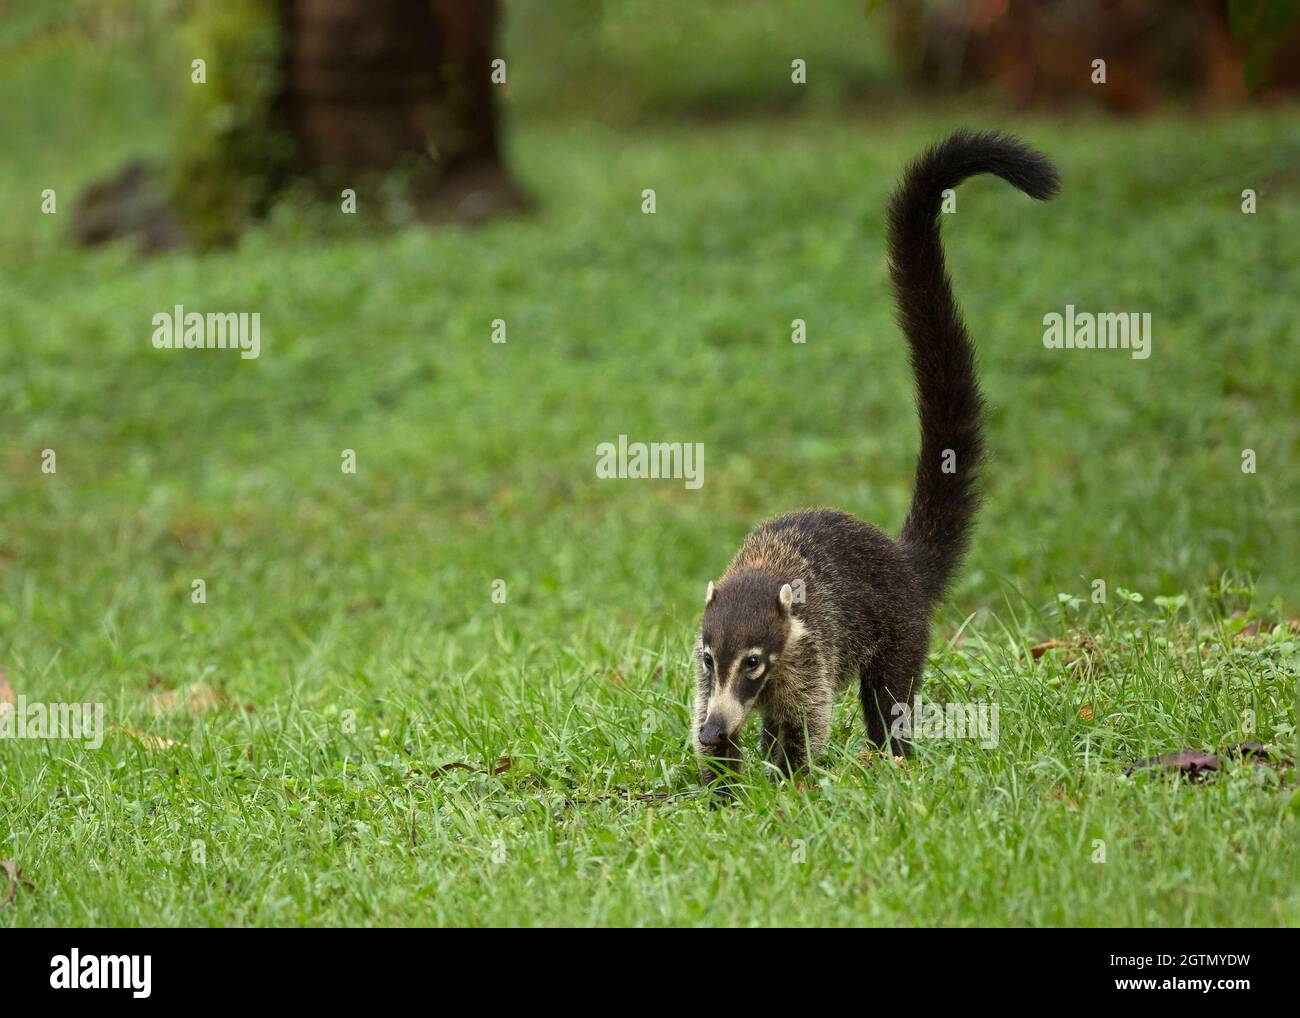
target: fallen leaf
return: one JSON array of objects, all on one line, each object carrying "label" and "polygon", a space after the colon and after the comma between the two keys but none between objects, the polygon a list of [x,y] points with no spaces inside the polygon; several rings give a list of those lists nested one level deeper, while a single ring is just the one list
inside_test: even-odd
[{"label": "fallen leaf", "polygon": [[[510,757],[501,757],[495,761],[490,769],[484,769],[465,762],[453,762],[437,766],[431,769],[430,776],[437,776],[455,770],[467,770],[475,773],[488,774],[492,776],[500,775],[511,769],[513,762]],[[408,774],[420,773],[417,771],[412,771]]]},{"label": "fallen leaf", "polygon": [[[478,773],[480,769],[468,763],[460,762],[452,762],[445,764],[436,766],[430,770],[430,774],[434,776],[447,773],[453,770],[465,770]],[[407,774],[419,774],[419,771],[413,770]]]},{"label": "fallen leaf", "polygon": [[25,877],[22,870],[11,860],[0,860],[0,869],[8,876],[9,884],[0,902],[0,908],[8,906],[14,899],[20,884],[29,892],[34,891],[34,886],[30,880]]},{"label": "fallen leaf", "polygon": [[1080,706],[1078,713],[1083,720],[1090,721],[1093,717],[1093,710],[1090,704],[1084,704]]},{"label": "fallen leaf", "polygon": [[183,712],[195,716],[212,711],[226,705],[229,701],[228,697],[220,688],[204,682],[197,682],[178,689],[171,689],[155,694],[148,703],[148,709],[155,715]]},{"label": "fallen leaf", "polygon": [[1049,650],[1066,648],[1071,645],[1067,642],[1053,638],[1033,646],[1030,650],[1032,657],[1036,660],[1040,658]]},{"label": "fallen leaf", "polygon": [[1248,759],[1257,761],[1257,767],[1260,762],[1278,765],[1284,767],[1290,767],[1294,762],[1289,756],[1273,757],[1260,741],[1249,741],[1243,743],[1230,746],[1220,751],[1221,755],[1225,755],[1237,759]]},{"label": "fallen leaf", "polygon": [[1125,775],[1129,776],[1139,771],[1162,771],[1183,773],[1195,781],[1204,773],[1219,770],[1219,757],[1215,754],[1193,749],[1185,749],[1179,751],[1137,761],[1125,770]]},{"label": "fallen leaf", "polygon": [[1217,754],[1189,749],[1138,761],[1125,770],[1125,776],[1140,771],[1163,770],[1169,772],[1180,772],[1195,780],[1207,773],[1219,770],[1222,758],[1229,758],[1254,761],[1254,766],[1260,770],[1270,766],[1290,767],[1293,763],[1289,757],[1273,758],[1259,741],[1251,741],[1222,748]]}]

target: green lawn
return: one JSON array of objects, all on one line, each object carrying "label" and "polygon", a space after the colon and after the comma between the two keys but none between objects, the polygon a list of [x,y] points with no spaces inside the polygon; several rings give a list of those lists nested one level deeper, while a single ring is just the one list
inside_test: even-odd
[{"label": "green lawn", "polygon": [[[111,729],[98,751],[70,741],[0,740],[0,859],[14,859],[31,881],[0,914],[0,924],[1295,924],[1300,921],[1300,800],[1284,769],[1234,765],[1208,783],[1122,776],[1135,757],[1256,740],[1294,755],[1298,635],[1278,622],[1299,613],[1300,345],[1296,340],[1300,212],[1295,111],[1129,123],[1017,121],[989,113],[801,118],[613,131],[577,119],[522,122],[511,136],[512,161],[542,207],[538,216],[474,231],[367,232],[366,212],[318,234],[312,215],[285,210],[232,253],[139,260],[123,247],[87,255],[61,242],[76,187],[135,151],[163,152],[167,125],[139,67],[30,53],[0,73],[0,100],[11,122],[0,172],[0,667],[28,700],[103,702]],[[804,788],[773,784],[753,767],[740,804],[711,812],[687,750],[688,652],[705,586],[762,517],[804,505],[836,505],[896,531],[906,508],[917,439],[903,342],[894,325],[883,259],[883,203],[908,157],[958,123],[1013,128],[1060,163],[1061,199],[1037,206],[995,180],[967,184],[945,226],[955,284],[979,349],[990,403],[987,503],[969,561],[936,622],[926,698],[998,704],[1000,742],[924,741],[909,765],[866,758],[855,704],[843,702],[830,755]],[[153,350],[151,316],[179,303],[192,310],[261,312],[262,357]],[[1065,308],[1152,313],[1153,355],[1043,349],[1042,316]],[[705,484],[596,478],[596,445],[619,438],[705,443]],[[1034,660],[1026,649],[1051,637],[1071,644]],[[44,187],[59,192],[59,214],[38,214]],[[1258,213],[1239,211],[1244,187],[1260,191]],[[807,344],[790,343],[791,319],[807,320]],[[657,214],[640,213],[642,189],[656,189]],[[187,711],[186,687],[217,694]],[[57,451],[57,474],[41,473],[42,449]],[[508,342],[490,342],[492,320],[506,320]],[[343,449],[357,451],[356,475],[340,471]]]}]

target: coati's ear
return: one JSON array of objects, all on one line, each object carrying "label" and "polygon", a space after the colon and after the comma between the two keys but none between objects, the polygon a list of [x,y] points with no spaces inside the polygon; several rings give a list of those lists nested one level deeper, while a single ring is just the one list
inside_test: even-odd
[{"label": "coati's ear", "polygon": [[786,583],[781,588],[779,594],[779,601],[782,611],[787,614],[790,613],[793,600],[793,591],[790,584]]},{"label": "coati's ear", "polygon": [[714,582],[710,581],[707,589],[705,602],[706,606],[712,602],[715,596],[715,587]]}]

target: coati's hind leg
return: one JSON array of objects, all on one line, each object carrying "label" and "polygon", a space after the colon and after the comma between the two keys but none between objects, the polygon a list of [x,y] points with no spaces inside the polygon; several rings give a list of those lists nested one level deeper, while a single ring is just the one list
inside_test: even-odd
[{"label": "coati's hind leg", "polygon": [[896,756],[911,756],[910,722],[917,721],[911,716],[914,691],[919,687],[923,661],[904,661],[863,671],[861,675],[860,694],[868,739],[876,748],[887,749]]}]

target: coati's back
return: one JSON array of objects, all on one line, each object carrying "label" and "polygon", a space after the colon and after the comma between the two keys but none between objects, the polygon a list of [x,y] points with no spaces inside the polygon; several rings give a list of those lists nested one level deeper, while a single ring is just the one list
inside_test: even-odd
[{"label": "coati's back", "polygon": [[891,279],[915,379],[921,438],[912,503],[897,541],[847,513],[823,509],[794,512],[761,524],[747,538],[720,581],[709,585],[698,644],[694,742],[702,756],[734,765],[739,756],[735,737],[751,707],[763,710],[763,750],[780,770],[790,772],[822,749],[829,731],[831,694],[858,676],[869,740],[905,753],[909,743],[888,723],[910,699],[927,654],[930,614],[961,562],[979,502],[975,484],[982,457],[983,397],[976,378],[974,352],[951,289],[941,245],[939,215],[944,193],[975,173],[993,173],[1038,200],[1054,196],[1059,182],[1048,159],[1006,135],[962,131],[933,146],[908,168],[888,207],[888,243]]},{"label": "coati's back", "polygon": [[858,675],[860,668],[881,652],[897,651],[927,626],[929,607],[914,568],[900,545],[878,528],[847,513],[831,509],[807,509],[782,515],[764,522],[747,536],[722,580],[735,571],[757,567],[788,578],[803,596],[793,601],[793,615],[833,654],[836,685],[842,688]]}]

